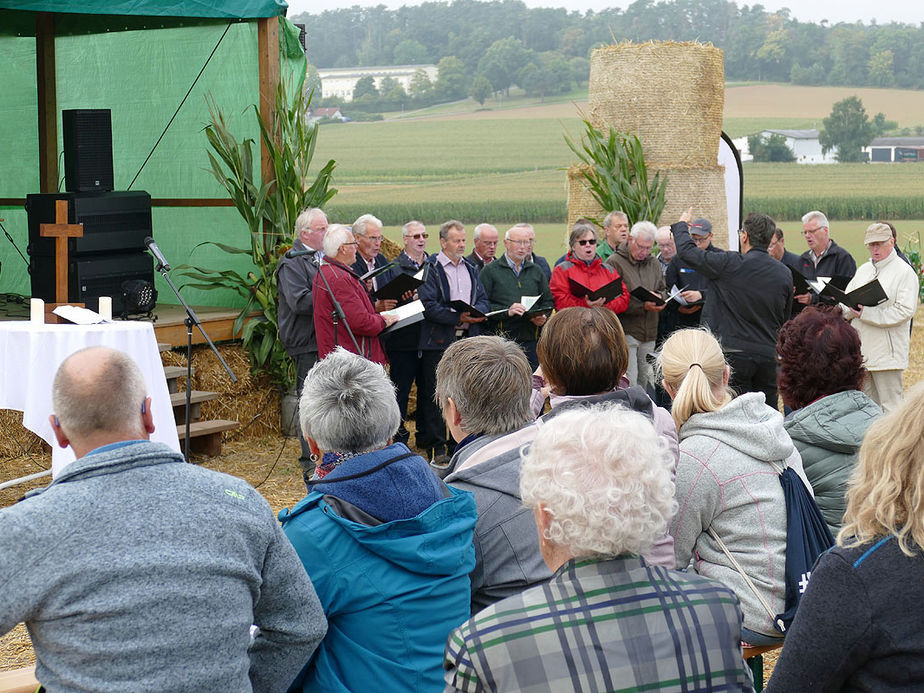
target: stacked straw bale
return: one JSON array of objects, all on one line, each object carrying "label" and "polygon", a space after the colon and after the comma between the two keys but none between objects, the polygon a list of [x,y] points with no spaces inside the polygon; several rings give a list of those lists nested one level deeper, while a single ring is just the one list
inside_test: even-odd
[{"label": "stacked straw bale", "polygon": [[[589,121],[599,129],[635,134],[641,140],[650,179],[657,171],[667,178],[666,205],[658,225],[673,223],[688,206],[694,206],[694,215],[710,218],[716,231],[716,244],[727,247],[728,225],[723,168],[717,164],[724,103],[724,74],[723,51],[712,46],[696,43],[650,42],[642,44],[624,43],[596,49],[591,56],[589,91]],[[586,189],[578,165],[568,170],[569,202],[569,225],[580,216],[600,217],[603,213]]]}]

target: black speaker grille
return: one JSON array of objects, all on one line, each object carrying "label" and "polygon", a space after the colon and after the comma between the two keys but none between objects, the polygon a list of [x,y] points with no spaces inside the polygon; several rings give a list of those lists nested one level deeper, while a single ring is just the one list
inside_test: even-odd
[{"label": "black speaker grille", "polygon": [[114,190],[111,114],[110,109],[71,109],[62,111],[63,136],[65,167],[65,187],[68,192],[106,192]]}]

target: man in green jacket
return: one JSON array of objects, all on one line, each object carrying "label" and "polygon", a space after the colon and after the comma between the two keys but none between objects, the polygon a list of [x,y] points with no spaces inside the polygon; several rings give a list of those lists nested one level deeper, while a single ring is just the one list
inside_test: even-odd
[{"label": "man in green jacket", "polygon": [[525,224],[519,224],[512,227],[505,233],[505,254],[485,267],[479,277],[487,293],[490,311],[501,311],[489,317],[488,330],[518,343],[524,350],[533,370],[538,366],[536,347],[541,329],[554,305],[547,278],[542,270],[528,259],[531,227]]},{"label": "man in green jacket", "polygon": [[627,240],[629,231],[629,224],[627,215],[621,211],[611,211],[604,219],[604,241],[598,245],[597,252],[598,256],[605,261],[613,254],[620,244]]}]

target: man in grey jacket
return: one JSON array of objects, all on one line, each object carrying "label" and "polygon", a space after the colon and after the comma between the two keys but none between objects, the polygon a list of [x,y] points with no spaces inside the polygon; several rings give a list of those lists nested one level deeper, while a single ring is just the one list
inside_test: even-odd
[{"label": "man in grey jacket", "polygon": [[25,621],[36,653],[36,677],[50,691],[212,691],[237,692],[285,690],[326,633],[326,620],[307,574],[264,499],[240,479],[188,464],[166,445],[149,441],[154,425],[142,374],[127,354],[94,346],[71,355],[60,367],[54,381],[52,425],[59,445],[73,447],[77,460],[64,468],[47,488],[29,494],[23,501],[0,512],[0,635]]}]

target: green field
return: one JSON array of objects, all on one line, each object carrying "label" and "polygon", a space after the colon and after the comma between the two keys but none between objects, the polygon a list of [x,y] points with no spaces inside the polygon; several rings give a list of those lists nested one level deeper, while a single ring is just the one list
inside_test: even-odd
[{"label": "green field", "polygon": [[[340,191],[328,206],[333,220],[348,222],[365,212],[374,212],[392,227],[414,217],[435,223],[457,217],[471,226],[485,219],[505,228],[521,220],[552,228],[557,243],[567,211],[567,168],[576,159],[563,140],[564,133],[577,137],[581,129],[579,114],[587,109],[586,93],[577,92],[547,103],[532,102],[514,91],[513,98],[491,99],[482,107],[469,100],[404,114],[390,114],[384,122],[324,126],[315,156],[318,163],[336,159],[335,184]],[[802,166],[794,164],[746,164],[744,168],[744,210],[767,212],[795,231],[802,213],[817,207],[827,212],[832,219],[857,220],[857,230],[875,218],[924,219],[924,164]],[[817,128],[833,102],[851,90],[829,88],[818,91],[803,87],[748,84],[727,88],[724,129],[734,138],[769,128]],[[874,89],[862,97],[871,100],[868,111],[882,111],[908,127],[918,105],[924,113],[924,93]]]}]

